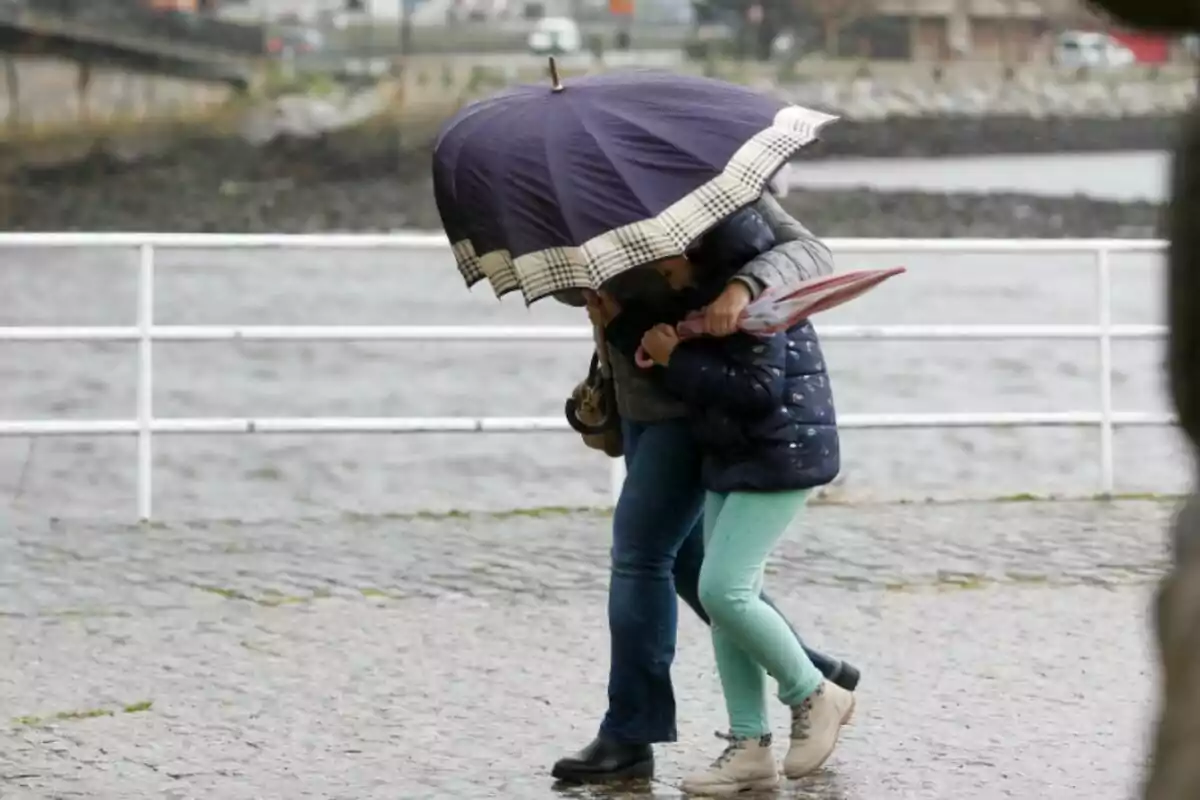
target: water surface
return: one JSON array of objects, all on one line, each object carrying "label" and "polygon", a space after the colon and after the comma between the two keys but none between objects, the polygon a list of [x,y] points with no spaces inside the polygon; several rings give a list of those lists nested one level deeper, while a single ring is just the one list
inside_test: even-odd
[{"label": "water surface", "polygon": [[1161,203],[1166,196],[1169,155],[1163,152],[1116,152],[1100,153],[977,156],[930,159],[841,159],[813,162],[796,162],[789,167],[788,180],[793,190],[808,188],[830,189],[872,187],[881,189],[935,192],[1006,192],[1053,196],[1070,196],[1078,194],[1118,201],[1148,200]]}]

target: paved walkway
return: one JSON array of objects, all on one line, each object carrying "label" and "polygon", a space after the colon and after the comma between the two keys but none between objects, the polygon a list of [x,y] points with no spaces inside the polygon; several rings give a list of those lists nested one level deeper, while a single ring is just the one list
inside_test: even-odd
[{"label": "paved walkway", "polygon": [[[432,798],[676,797],[679,777],[718,753],[722,713],[712,661],[701,625],[684,618],[676,669],[682,742],[660,750],[659,778],[653,785],[620,793],[553,789],[545,771],[556,756],[587,741],[602,710],[606,666],[604,612],[606,521],[600,514],[545,514],[488,517],[360,519],[249,525],[218,523],[141,529],[71,523],[7,524],[0,537],[0,792],[4,798]],[[1150,589],[1161,568],[1167,503],[1129,502],[1113,504],[1025,503],[817,508],[783,550],[768,581],[786,611],[814,640],[855,659],[866,671],[856,723],[823,773],[778,795],[833,800],[1050,798],[1076,800],[1126,797],[1138,774],[1153,687],[1145,620]]]}]

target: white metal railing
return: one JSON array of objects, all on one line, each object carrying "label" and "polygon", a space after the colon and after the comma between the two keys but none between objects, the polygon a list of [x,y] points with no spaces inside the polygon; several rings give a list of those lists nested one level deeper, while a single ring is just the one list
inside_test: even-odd
[{"label": "white metal railing", "polygon": [[[561,417],[219,418],[155,418],[153,411],[153,342],[158,341],[356,341],[583,341],[592,338],[587,326],[162,326],[154,323],[155,249],[327,249],[350,250],[401,249],[444,249],[449,245],[441,234],[403,233],[376,235],[283,235],[83,233],[13,234],[0,234],[0,248],[83,248],[134,249],[140,257],[136,325],[95,327],[0,327],[0,341],[29,342],[68,341],[122,341],[138,343],[137,417],[123,420],[0,420],[0,436],[133,435],[137,437],[137,512],[142,521],[152,518],[153,434],[274,433],[329,433],[522,432],[571,430]],[[1097,324],[1083,325],[883,325],[821,326],[822,338],[848,340],[1001,340],[1023,339],[1096,340],[1099,348],[1099,407],[1098,411],[1051,412],[884,414],[839,415],[839,424],[846,428],[894,428],[1057,426],[1097,426],[1100,433],[1101,493],[1114,492],[1114,427],[1174,424],[1171,414],[1114,411],[1112,393],[1112,342],[1117,339],[1158,339],[1166,333],[1162,325],[1113,325],[1111,301],[1111,253],[1161,253],[1166,243],[1155,240],[828,239],[835,251],[866,253],[949,253],[1094,254],[1098,292]],[[623,464],[614,459],[611,480],[615,499],[624,477]]]}]

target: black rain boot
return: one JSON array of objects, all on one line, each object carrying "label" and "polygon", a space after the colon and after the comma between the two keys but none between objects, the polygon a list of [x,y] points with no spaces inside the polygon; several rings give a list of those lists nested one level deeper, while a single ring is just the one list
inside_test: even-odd
[{"label": "black rain boot", "polygon": [[599,736],[579,752],[561,759],[555,763],[551,774],[555,779],[572,783],[603,783],[634,779],[652,778],[654,770],[654,759],[651,744],[629,744],[610,741]]}]

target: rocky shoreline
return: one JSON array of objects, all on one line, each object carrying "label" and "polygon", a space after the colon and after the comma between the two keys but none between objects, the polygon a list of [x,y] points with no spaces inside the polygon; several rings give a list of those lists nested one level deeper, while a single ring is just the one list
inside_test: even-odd
[{"label": "rocky shoreline", "polygon": [[1091,116],[1064,116],[1037,118],[1026,115],[1001,115],[979,116],[961,114],[940,116],[894,116],[883,119],[843,118],[823,131],[821,139],[799,153],[798,160],[820,160],[834,158],[934,158],[945,156],[1165,150],[1173,146],[1179,127],[1178,116],[1173,114],[1117,117]]},{"label": "rocky shoreline", "polygon": [[[242,131],[216,136],[197,132],[168,143],[154,137],[147,141],[120,141],[100,135],[87,157],[9,169],[7,177],[19,185],[86,183],[125,171],[152,173],[166,166],[185,171],[199,162],[210,168],[215,157],[229,180],[252,180],[261,174],[297,173],[339,179],[377,173],[381,169],[403,180],[428,170],[428,151],[444,116],[427,114],[395,123],[369,119],[364,123],[322,133],[315,121],[293,119],[264,131],[262,120],[248,117]],[[821,131],[821,139],[798,152],[797,160],[841,158],[934,158],[945,156],[1165,150],[1173,146],[1179,130],[1179,115],[1168,113],[1123,116],[1069,115],[1039,117],[1023,114],[950,114],[915,116],[895,115],[880,119],[845,116]],[[0,162],[30,164],[17,149],[0,145]]]},{"label": "rocky shoreline", "polygon": [[[403,183],[390,178],[367,177],[335,181],[268,180],[249,183],[222,182],[218,175],[205,187],[177,181],[168,173],[123,182],[119,176],[102,186],[74,187],[67,191],[45,187],[26,187],[7,204],[8,230],[33,231],[170,231],[288,233],[335,231],[385,231],[397,229],[436,229],[440,227],[428,183]],[[1160,206],[1148,202],[1122,203],[1081,197],[1051,198],[1014,194],[938,194],[857,190],[793,192],[782,201],[786,208],[823,236],[919,238],[923,237],[1046,238],[1071,237],[1156,238]]]},{"label": "rocky shoreline", "polygon": [[877,120],[905,117],[957,116],[1010,116],[1039,119],[1059,117],[1112,118],[1179,114],[1189,106],[1197,92],[1194,71],[1183,65],[1093,72],[1032,65],[1016,68],[1007,78],[998,64],[991,69],[982,64],[952,64],[943,68],[913,65],[882,67],[852,76],[810,76],[785,82],[761,78],[748,82],[755,88],[797,104],[832,110],[854,119]]},{"label": "rocky shoreline", "polygon": [[[85,160],[55,167],[18,170],[0,190],[0,229],[15,231],[89,230],[290,232],[434,229],[439,227],[428,178],[429,123],[419,127],[352,129],[305,139],[283,136],[260,145],[235,137],[198,139],[131,160],[100,150]],[[828,236],[871,236],[1134,237],[1155,235],[1159,208],[1154,204],[996,194],[950,195],[849,190],[791,193],[785,203],[815,229]],[[975,117],[961,116],[841,121],[801,155],[805,158],[870,157],[929,157],[943,155],[1161,149],[1173,141],[1177,125],[1173,117]]]}]

